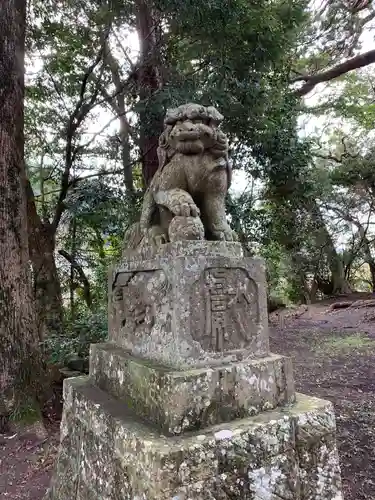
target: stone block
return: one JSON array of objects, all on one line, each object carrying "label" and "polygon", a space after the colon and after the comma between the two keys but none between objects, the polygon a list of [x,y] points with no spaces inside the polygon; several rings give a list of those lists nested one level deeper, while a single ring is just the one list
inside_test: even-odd
[{"label": "stone block", "polygon": [[92,345],[90,359],[90,376],[97,386],[118,399],[124,400],[138,416],[149,421],[157,426],[166,434],[179,434],[186,431],[201,429],[210,425],[248,416],[283,405],[294,402],[295,396],[291,359],[274,354],[264,358],[208,368],[190,368],[189,370],[179,371],[134,357],[116,345],[108,343]]},{"label": "stone block", "polygon": [[[334,433],[334,419],[331,403],[298,394],[294,405],[190,433],[183,436],[164,436],[134,418],[125,404],[110,397],[91,383],[89,377],[67,379],[64,384],[65,401],[70,401],[64,406],[65,417],[62,424],[62,436],[77,434],[84,437],[85,447],[72,452],[70,446],[65,450],[65,442],[62,438],[60,454],[70,457],[70,462],[60,462],[50,496],[54,500],[97,500],[210,500],[342,500],[337,454]],[[79,480],[75,483],[79,496],[62,488],[73,468]],[[314,439],[313,443],[304,439],[299,429],[303,427]],[[328,426],[317,423],[327,421]]]},{"label": "stone block", "polygon": [[135,356],[178,368],[192,366],[205,366],[239,361],[269,355],[267,301],[266,294],[265,267],[261,258],[243,258],[240,243],[187,241],[168,243],[154,256],[139,253],[111,270],[109,280],[109,340],[123,347]]}]

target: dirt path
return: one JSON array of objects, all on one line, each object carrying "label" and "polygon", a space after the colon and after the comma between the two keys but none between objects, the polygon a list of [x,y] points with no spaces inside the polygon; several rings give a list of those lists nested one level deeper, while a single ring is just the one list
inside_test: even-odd
[{"label": "dirt path", "polygon": [[280,322],[275,314],[271,320],[271,347],[273,351],[293,356],[297,391],[327,399],[334,403],[336,412],[339,450],[340,456],[345,500],[375,500],[375,338],[375,308],[349,309],[329,311],[329,302],[313,306],[304,313],[294,317],[285,318]]},{"label": "dirt path", "polygon": [[41,500],[48,487],[58,449],[59,437],[59,428],[61,412],[61,386],[54,389],[54,396],[44,410],[45,426],[38,423],[26,427],[19,425],[15,426],[12,431],[6,435],[0,435],[0,500]]},{"label": "dirt path", "polygon": [[20,435],[9,435],[2,439],[0,447],[0,500],[41,500],[49,484],[51,469],[53,465],[55,453],[55,445],[51,443],[57,440],[52,438],[47,440],[41,439],[35,434],[28,433]]},{"label": "dirt path", "polygon": [[[345,500],[375,500],[375,346],[375,307],[354,309],[329,310],[331,300],[322,304],[311,306],[306,310],[301,308],[293,314],[283,313],[282,320],[276,312],[271,317],[271,346],[273,351],[291,355],[294,361],[296,385],[298,391],[328,399],[334,403],[337,417],[338,436]],[[41,500],[48,486],[58,445],[58,422],[54,419],[48,439],[38,437],[33,433],[25,434],[21,433],[5,438],[0,435],[0,500]],[[357,300],[359,296],[354,296],[350,300]]]}]

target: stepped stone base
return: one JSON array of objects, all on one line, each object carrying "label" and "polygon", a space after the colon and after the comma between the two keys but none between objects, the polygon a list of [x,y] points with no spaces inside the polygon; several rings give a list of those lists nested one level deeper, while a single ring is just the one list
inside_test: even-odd
[{"label": "stepped stone base", "polygon": [[255,416],[217,425],[181,436],[163,436],[131,414],[127,406],[96,387],[88,377],[64,380],[65,407],[61,430],[61,448],[51,489],[46,498],[53,500],[301,500],[342,500],[338,459],[335,440],[335,420],[331,403],[298,394],[296,403],[287,407],[262,413]]},{"label": "stepped stone base", "polygon": [[90,368],[90,375],[95,385],[121,401],[125,401],[135,414],[146,419],[168,435],[177,435],[190,430],[200,429],[215,424],[254,415],[295,401],[295,396],[292,364],[290,358],[272,354],[264,358],[224,365],[202,368],[192,368],[180,371],[132,356],[120,347],[110,343],[91,345]]}]

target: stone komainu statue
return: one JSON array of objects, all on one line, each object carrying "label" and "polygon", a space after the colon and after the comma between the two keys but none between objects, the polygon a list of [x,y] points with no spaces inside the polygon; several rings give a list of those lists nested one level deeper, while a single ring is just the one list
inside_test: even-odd
[{"label": "stone komainu statue", "polygon": [[125,234],[124,250],[147,246],[158,246],[167,242],[187,239],[232,240],[238,239],[226,221],[225,198],[231,179],[231,172],[228,160],[228,144],[226,135],[218,128],[224,117],[213,107],[206,107],[195,104],[186,104],[167,111],[164,131],[160,137],[158,151],[159,167],[145,194],[139,223],[134,224]]}]

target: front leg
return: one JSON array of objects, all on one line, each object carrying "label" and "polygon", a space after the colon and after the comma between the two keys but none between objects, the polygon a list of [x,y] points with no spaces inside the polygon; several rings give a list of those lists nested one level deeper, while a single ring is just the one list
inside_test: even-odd
[{"label": "front leg", "polygon": [[154,199],[156,204],[163,207],[168,209],[174,216],[197,217],[201,214],[193,199],[190,194],[183,190],[178,188],[174,188],[169,190],[163,191],[158,191],[154,193]]},{"label": "front leg", "polygon": [[236,234],[230,227],[226,220],[225,205],[225,193],[206,193],[203,201],[202,210],[202,217],[204,221],[205,229],[209,232],[211,237],[215,240],[234,241],[238,239]]}]

